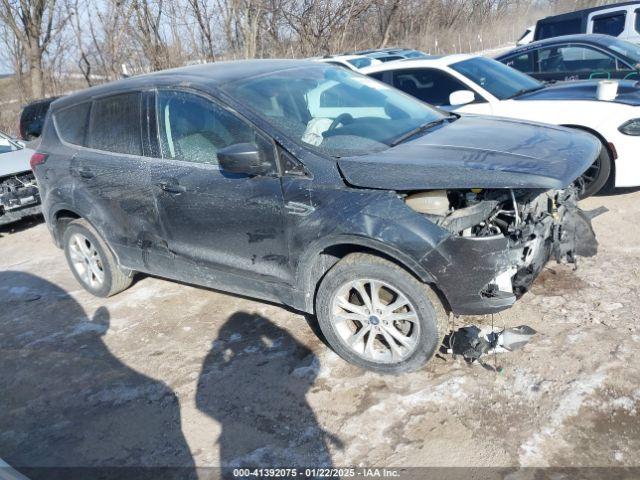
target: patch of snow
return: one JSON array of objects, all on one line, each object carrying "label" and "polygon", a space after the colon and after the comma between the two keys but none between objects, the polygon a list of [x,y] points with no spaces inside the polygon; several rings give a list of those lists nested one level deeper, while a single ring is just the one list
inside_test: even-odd
[{"label": "patch of snow", "polygon": [[313,378],[317,377],[319,373],[321,368],[319,359],[314,355],[312,360],[310,364],[306,366],[300,367],[293,370],[292,375],[299,378],[303,378],[308,377]]},{"label": "patch of snow", "polygon": [[519,460],[521,466],[549,466],[544,453],[544,445],[549,440],[553,440],[556,449],[562,442],[559,432],[565,421],[576,415],[587,398],[603,385],[606,376],[605,372],[601,371],[571,382],[567,392],[557,403],[556,407],[547,423],[539,432],[535,432],[530,438],[521,445]]}]

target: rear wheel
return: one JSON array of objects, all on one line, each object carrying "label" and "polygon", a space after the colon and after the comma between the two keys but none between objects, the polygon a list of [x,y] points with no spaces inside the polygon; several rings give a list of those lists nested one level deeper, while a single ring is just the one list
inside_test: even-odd
[{"label": "rear wheel", "polygon": [[605,187],[612,173],[612,161],[607,147],[603,144],[600,154],[594,162],[579,178],[576,182],[581,191],[579,198],[582,199],[589,197],[597,193]]},{"label": "rear wheel", "polygon": [[77,281],[89,292],[99,297],[109,297],[127,288],[132,282],[132,275],[120,269],[111,251],[93,227],[85,219],[78,219],[68,223],[63,236],[63,245],[68,264]]},{"label": "rear wheel", "polygon": [[447,324],[447,316],[437,296],[428,286],[420,282],[402,268],[389,261],[373,255],[357,253],[349,255],[335,265],[325,276],[321,283],[316,300],[316,311],[320,327],[325,337],[334,350],[347,361],[373,371],[384,373],[397,373],[419,369],[430,359],[441,345]]}]

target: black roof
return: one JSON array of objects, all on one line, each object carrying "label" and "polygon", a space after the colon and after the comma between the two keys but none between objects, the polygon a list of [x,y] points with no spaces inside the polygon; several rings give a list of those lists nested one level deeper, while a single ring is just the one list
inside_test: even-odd
[{"label": "black roof", "polygon": [[619,7],[633,5],[640,5],[640,1],[631,1],[627,2],[624,2],[613,4],[602,5],[574,11],[556,15],[549,16],[542,19],[537,22],[540,23],[552,22],[571,19],[573,18],[587,16],[591,13],[606,9]]},{"label": "black roof", "polygon": [[500,59],[517,54],[526,52],[533,49],[558,43],[567,43],[571,42],[584,43],[607,47],[614,37],[602,34],[572,34],[538,40],[522,46],[515,48],[495,57],[496,59]]},{"label": "black roof", "polygon": [[52,104],[52,109],[56,109],[95,97],[104,95],[156,86],[167,86],[179,84],[183,86],[205,87],[214,87],[230,82],[246,79],[268,73],[304,66],[320,66],[321,64],[306,60],[269,59],[261,60],[243,60],[218,62],[175,68],[127,78],[85,89],[61,98]]}]

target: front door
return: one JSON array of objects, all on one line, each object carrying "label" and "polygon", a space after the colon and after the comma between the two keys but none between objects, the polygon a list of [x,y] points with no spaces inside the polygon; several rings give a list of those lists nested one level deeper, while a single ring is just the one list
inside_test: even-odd
[{"label": "front door", "polygon": [[[288,250],[284,228],[284,210],[281,183],[276,166],[276,154],[272,143],[248,123],[210,99],[190,91],[161,90],[157,93],[156,114],[164,168],[154,175],[155,193],[159,216],[172,264],[164,265],[174,269],[170,275],[181,279],[250,293],[251,287],[245,281],[279,284],[289,284],[291,279]],[[255,142],[273,163],[273,175],[251,177],[246,175],[226,173],[219,168],[216,151],[233,144]]]}]

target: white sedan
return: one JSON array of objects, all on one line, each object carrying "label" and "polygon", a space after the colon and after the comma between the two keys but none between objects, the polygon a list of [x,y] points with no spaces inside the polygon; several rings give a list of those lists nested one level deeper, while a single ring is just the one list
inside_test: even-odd
[{"label": "white sedan", "polygon": [[599,81],[566,82],[552,85],[545,85],[527,75],[489,58],[472,55],[453,55],[438,58],[409,60],[365,68],[361,72],[396,87],[426,102],[452,111],[514,118],[560,125],[587,131],[596,136],[603,145],[601,156],[582,177],[584,184],[583,197],[592,195],[603,188],[634,186],[640,185],[640,92],[634,81],[619,81],[611,100],[598,100]]}]

